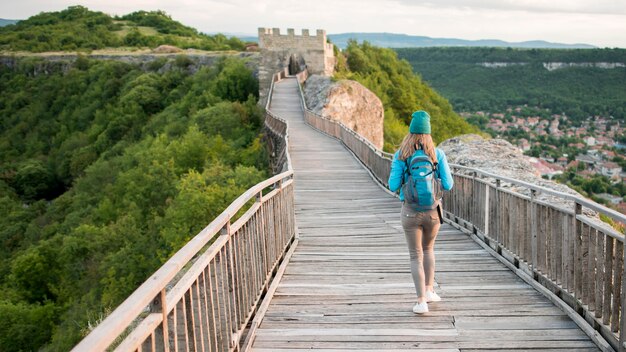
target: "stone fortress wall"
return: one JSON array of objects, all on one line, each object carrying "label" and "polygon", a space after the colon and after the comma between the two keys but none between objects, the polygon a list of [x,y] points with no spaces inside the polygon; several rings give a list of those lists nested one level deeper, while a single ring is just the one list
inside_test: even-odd
[{"label": "stone fortress wall", "polygon": [[287,34],[281,34],[278,28],[258,28],[259,46],[261,53],[261,60],[259,68],[260,103],[265,104],[273,73],[289,66],[290,74],[295,74],[306,66],[310,74],[318,74],[326,76],[332,76],[335,65],[335,58],[332,44],[327,43],[326,32],[318,29],[315,35],[310,35],[309,30],[303,29],[301,35],[296,35],[294,29],[287,29]]}]

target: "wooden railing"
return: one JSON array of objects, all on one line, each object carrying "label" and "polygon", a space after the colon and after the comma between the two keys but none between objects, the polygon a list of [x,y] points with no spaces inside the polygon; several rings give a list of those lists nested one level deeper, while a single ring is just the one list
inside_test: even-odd
[{"label": "wooden railing", "polygon": [[[239,351],[242,344],[247,345],[246,328],[254,315],[265,292],[269,286],[277,267],[295,237],[294,191],[293,176],[288,151],[287,123],[268,112],[265,123],[268,131],[284,141],[277,152],[283,172],[252,187],[233,202],[227,209],[176,253],[99,325],[75,347],[72,351]],[[246,210],[238,219],[235,215]],[[274,78],[279,80],[280,72]]]},{"label": "wooden railing", "polygon": [[[596,203],[583,198],[471,168],[452,165],[456,191],[445,194],[444,203],[451,219],[474,233],[496,251],[558,296],[577,312],[617,350],[624,351],[624,322],[625,276],[624,265],[624,234],[599,219],[598,214],[621,227],[626,226],[626,216]],[[518,191],[509,190],[513,185]]]},{"label": "wooden railing", "polygon": [[275,82],[277,82],[288,76],[288,69],[286,68],[273,75],[269,92],[270,92],[265,107],[266,115],[264,128],[268,133],[267,143],[270,147],[272,155],[272,168],[275,174],[281,173],[288,170],[292,170],[290,157],[288,151],[288,125],[286,121],[272,113],[271,110],[272,95]]},{"label": "wooden railing", "polygon": [[[459,224],[469,232],[474,234],[507,260],[557,296],[584,318],[615,350],[626,351],[625,300],[626,292],[624,234],[598,219],[598,215],[608,218],[623,229],[626,225],[626,216],[589,200],[475,169],[451,164],[455,185],[452,192],[445,192],[443,203],[448,221]],[[341,123],[316,114],[308,109],[301,95],[306,122],[313,127],[336,138],[352,151],[381,183],[387,186],[392,156],[377,149],[370,142]],[[306,81],[307,73],[303,72],[297,75],[300,84]],[[506,185],[516,186],[520,191],[516,192],[506,189]],[[543,199],[547,197],[553,197],[558,202]],[[565,208],[555,204],[565,204]]]}]

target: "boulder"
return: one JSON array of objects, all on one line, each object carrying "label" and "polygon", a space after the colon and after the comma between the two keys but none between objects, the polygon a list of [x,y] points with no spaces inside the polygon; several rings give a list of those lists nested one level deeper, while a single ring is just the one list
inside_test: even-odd
[{"label": "boulder", "polygon": [[330,77],[312,75],[307,80],[304,86],[304,94],[307,107],[317,114],[342,123],[368,140],[380,150],[383,145],[383,127],[384,111],[382,102],[375,94],[356,81],[346,80],[333,81]]}]

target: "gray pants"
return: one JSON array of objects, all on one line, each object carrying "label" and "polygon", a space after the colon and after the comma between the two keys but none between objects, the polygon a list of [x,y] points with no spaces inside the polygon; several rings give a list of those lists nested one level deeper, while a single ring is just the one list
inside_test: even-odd
[{"label": "gray pants", "polygon": [[426,292],[425,286],[434,286],[435,261],[434,250],[434,244],[440,225],[439,217],[436,209],[419,213],[403,204],[401,213],[402,223],[410,256],[411,272],[418,298],[425,296]]}]

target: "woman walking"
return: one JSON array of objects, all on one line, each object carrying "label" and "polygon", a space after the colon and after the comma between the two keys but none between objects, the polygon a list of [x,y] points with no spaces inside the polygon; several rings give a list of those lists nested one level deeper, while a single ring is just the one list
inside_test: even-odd
[{"label": "woman walking", "polygon": [[417,296],[417,302],[413,308],[413,313],[420,314],[428,312],[428,302],[436,302],[442,300],[434,291],[435,258],[433,249],[435,241],[442,219],[440,200],[441,196],[441,189],[446,190],[452,189],[453,181],[445,154],[442,150],[435,148],[431,135],[430,117],[427,112],[421,110],[413,113],[408,133],[402,142],[398,151],[394,155],[388,185],[393,192],[400,190],[399,198],[402,202],[401,219],[409,251],[411,264],[411,272]]}]

